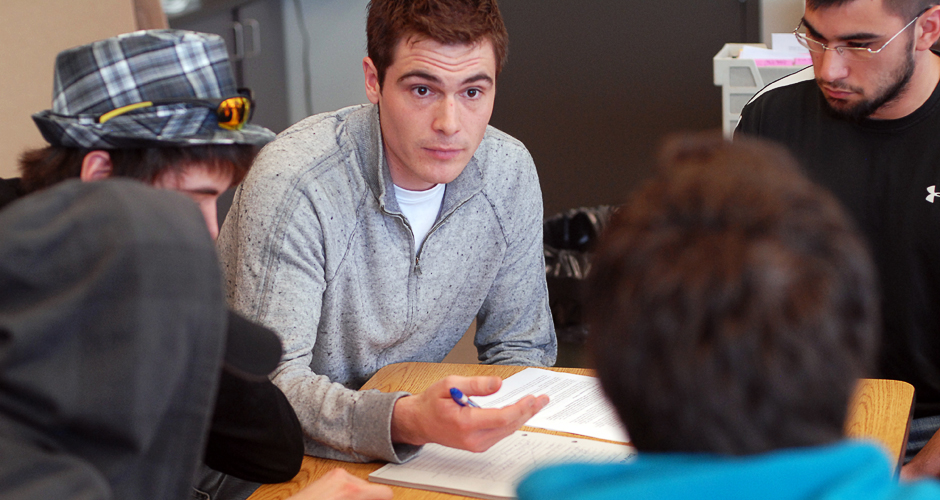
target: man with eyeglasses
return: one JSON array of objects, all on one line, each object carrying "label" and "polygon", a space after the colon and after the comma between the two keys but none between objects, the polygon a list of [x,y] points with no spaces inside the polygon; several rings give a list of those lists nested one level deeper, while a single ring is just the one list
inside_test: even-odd
[{"label": "man with eyeglasses", "polygon": [[940,7],[932,0],[807,0],[804,16],[794,35],[811,51],[813,66],[772,84],[758,93],[744,109],[736,133],[770,138],[788,146],[815,181],[830,189],[850,212],[872,248],[881,284],[883,329],[879,377],[906,380],[916,387],[916,404],[903,477],[940,476],[940,356],[940,203],[935,202],[940,176],[940,57],[932,48],[940,36]]}]

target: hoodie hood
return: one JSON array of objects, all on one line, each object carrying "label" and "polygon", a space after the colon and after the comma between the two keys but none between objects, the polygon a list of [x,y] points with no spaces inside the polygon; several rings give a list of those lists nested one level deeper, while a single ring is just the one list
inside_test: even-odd
[{"label": "hoodie hood", "polygon": [[176,192],[153,189],[137,181],[115,180],[86,183],[69,181],[17,201],[0,213],[0,496],[13,492],[17,498],[187,498],[195,469],[200,460],[220,368],[226,317],[214,245],[195,204]]}]

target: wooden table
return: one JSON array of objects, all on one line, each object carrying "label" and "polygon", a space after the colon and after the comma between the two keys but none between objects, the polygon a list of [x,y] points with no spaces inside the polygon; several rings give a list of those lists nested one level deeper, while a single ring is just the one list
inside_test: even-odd
[{"label": "wooden table", "polygon": [[896,470],[902,465],[913,413],[914,387],[909,383],[895,380],[873,379],[861,379],[851,403],[845,426],[845,432],[848,437],[870,439],[878,442],[886,448],[889,456],[896,459]]},{"label": "wooden table", "polygon": [[[883,443],[892,457],[901,457],[906,444],[912,408],[914,390],[910,384],[892,380],[864,379],[860,383],[854,398],[846,426],[846,434],[853,437],[867,437]],[[474,376],[479,375],[493,375],[506,378],[520,371],[526,367],[484,365],[431,363],[398,363],[381,368],[361,389],[377,389],[385,392],[404,391],[419,393],[438,380],[448,375]],[[353,463],[317,458],[306,456],[302,468],[292,481],[286,483],[263,485],[248,500],[279,500],[287,497],[333,468],[340,467],[365,480],[370,473],[383,466],[382,462],[364,463]],[[395,486],[391,486],[397,499],[422,500],[453,500],[467,497]],[[594,376],[593,370],[572,368],[549,368],[556,371]],[[525,427],[529,431],[563,435],[571,434]]]}]

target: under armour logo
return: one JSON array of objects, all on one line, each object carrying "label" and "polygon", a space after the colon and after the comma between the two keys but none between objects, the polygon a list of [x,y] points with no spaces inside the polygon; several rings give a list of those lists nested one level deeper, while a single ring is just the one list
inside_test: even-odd
[{"label": "under armour logo", "polygon": [[926,198],[927,202],[934,203],[934,198],[940,197],[940,193],[937,193],[936,189],[936,185],[928,186],[927,190],[929,194]]}]

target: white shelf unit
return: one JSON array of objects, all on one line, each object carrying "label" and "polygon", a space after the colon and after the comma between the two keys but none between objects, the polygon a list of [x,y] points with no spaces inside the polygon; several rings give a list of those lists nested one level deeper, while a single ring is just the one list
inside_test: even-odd
[{"label": "white shelf unit", "polygon": [[758,67],[753,59],[740,59],[731,55],[739,53],[742,47],[747,45],[766,48],[766,44],[760,43],[752,44],[726,43],[723,47],[713,58],[714,85],[722,87],[722,129],[725,136],[730,138],[740,118],[740,112],[751,98],[766,85],[806,67],[805,65],[783,66],[770,66]]}]

